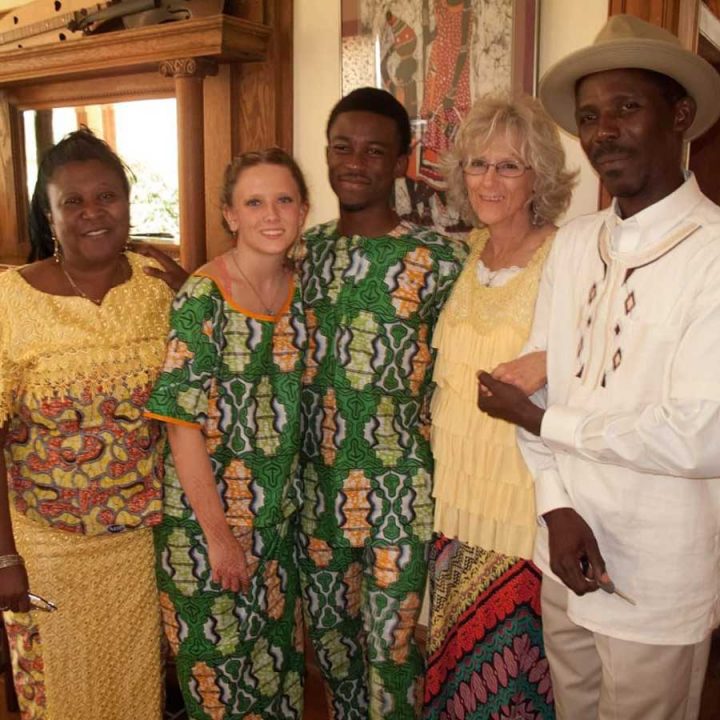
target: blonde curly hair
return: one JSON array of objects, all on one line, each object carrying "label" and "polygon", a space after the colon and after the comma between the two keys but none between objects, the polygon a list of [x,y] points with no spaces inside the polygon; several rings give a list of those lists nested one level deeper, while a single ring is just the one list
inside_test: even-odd
[{"label": "blonde curly hair", "polygon": [[512,99],[500,96],[485,96],[475,103],[459,127],[453,147],[442,159],[441,166],[447,182],[449,203],[458,210],[463,220],[477,227],[483,225],[470,204],[462,164],[487,149],[498,135],[504,134],[513,145],[519,159],[535,171],[535,179],[530,213],[534,224],[554,223],[568,207],[578,172],[565,169],[565,156],[557,127],[537,99],[527,96]]}]

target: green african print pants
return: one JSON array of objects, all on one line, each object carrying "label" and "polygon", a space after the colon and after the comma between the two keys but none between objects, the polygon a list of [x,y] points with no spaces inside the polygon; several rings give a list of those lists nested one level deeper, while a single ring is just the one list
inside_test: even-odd
[{"label": "green african print pants", "polygon": [[165,633],[175,657],[178,677],[189,719],[197,720],[298,720],[302,719],[304,669],[302,605],[300,597],[296,535],[296,517],[289,519],[278,526],[233,531],[244,550],[252,573],[249,591],[245,594],[223,591],[210,578],[210,569],[204,537],[197,523],[166,517],[155,531],[158,583]]},{"label": "green african print pants", "polygon": [[401,720],[419,718],[422,704],[424,663],[414,636],[422,603],[427,570],[428,543],[412,537],[398,545],[370,541],[364,547],[332,547],[319,538],[308,537],[301,532],[299,536],[300,570],[306,620],[319,665],[329,691],[330,715],[336,720]]}]

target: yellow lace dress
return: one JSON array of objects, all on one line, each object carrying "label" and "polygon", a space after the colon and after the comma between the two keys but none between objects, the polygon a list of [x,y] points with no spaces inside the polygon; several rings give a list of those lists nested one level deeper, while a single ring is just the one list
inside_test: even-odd
[{"label": "yellow lace dress", "polygon": [[457,707],[478,706],[472,717],[489,717],[492,708],[505,707],[509,717],[555,718],[548,662],[544,652],[540,614],[540,572],[530,560],[536,524],[533,482],[517,446],[515,426],[483,414],[477,407],[477,370],[492,370],[500,363],[518,357],[530,330],[541,271],[551,244],[549,238],[535,253],[528,265],[510,275],[505,284],[483,285],[477,277],[478,261],[489,237],[486,230],[476,230],[470,236],[471,253],[437,324],[432,343],[438,352],[433,376],[437,386],[432,401],[432,447],[435,460],[434,486],[435,506],[434,529],[438,534],[431,545],[429,567],[431,608],[427,649],[424,719],[437,720],[455,715]]},{"label": "yellow lace dress", "polygon": [[151,527],[161,519],[161,481],[158,460],[160,429],[143,415],[143,408],[164,357],[171,292],[161,281],[148,277],[141,269],[150,261],[130,252],[131,279],[109,291],[100,307],[81,297],[61,297],[43,293],[30,286],[16,269],[0,274],[0,423],[9,423],[5,455],[14,535],[19,552],[25,559],[31,590],[58,605],[55,612],[4,613],[23,720],[158,720],[162,714],[162,678],[159,617]]}]

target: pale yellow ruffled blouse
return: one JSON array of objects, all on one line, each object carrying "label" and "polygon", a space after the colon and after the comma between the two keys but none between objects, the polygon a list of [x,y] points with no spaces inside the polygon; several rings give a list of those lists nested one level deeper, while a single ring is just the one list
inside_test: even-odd
[{"label": "pale yellow ruffled blouse", "polygon": [[432,446],[435,459],[434,494],[436,500],[434,530],[468,544],[512,556],[531,558],[536,524],[533,481],[517,447],[515,425],[488,417],[477,408],[477,373],[480,368],[491,372],[498,364],[518,357],[529,335],[542,268],[551,244],[550,238],[537,250],[528,265],[499,287],[485,287],[477,280],[476,267],[488,237],[487,229],[473,231],[469,238],[471,252],[436,327],[432,344],[438,351],[434,374],[436,388],[432,402]]}]

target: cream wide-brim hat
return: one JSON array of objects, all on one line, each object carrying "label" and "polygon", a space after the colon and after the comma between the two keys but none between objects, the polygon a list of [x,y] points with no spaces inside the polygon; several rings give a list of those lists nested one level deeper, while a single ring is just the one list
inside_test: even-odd
[{"label": "cream wide-brim hat", "polygon": [[677,37],[668,31],[630,15],[617,15],[610,18],[598,35],[592,45],[572,53],[556,63],[542,77],[539,88],[539,96],[546,110],[559,125],[573,135],[578,135],[575,117],[576,85],[581,78],[594,73],[618,69],[642,69],[654,71],[675,79],[695,101],[697,107],[695,119],[684,135],[686,140],[691,140],[701,135],[714,124],[720,114],[720,74],[704,59],[682,47]]}]

